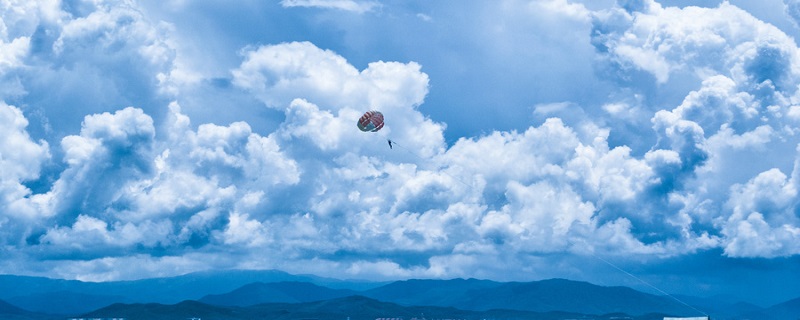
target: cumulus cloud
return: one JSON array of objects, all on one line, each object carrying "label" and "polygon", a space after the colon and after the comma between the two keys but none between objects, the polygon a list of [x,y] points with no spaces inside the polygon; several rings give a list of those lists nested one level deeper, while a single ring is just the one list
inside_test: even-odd
[{"label": "cumulus cloud", "polygon": [[233,71],[234,83],[258,96],[270,107],[283,108],[295,98],[303,98],[315,104],[324,104],[329,108],[338,109],[349,107],[390,109],[415,107],[421,103],[428,91],[428,76],[420,71],[421,67],[418,63],[380,62],[370,63],[367,69],[360,71],[348,63],[345,58],[329,50],[324,50],[308,42],[292,42],[276,45],[264,46],[244,52],[245,59],[239,68]]},{"label": "cumulus cloud", "polygon": [[[798,81],[798,49],[791,38],[772,25],[759,21],[746,12],[726,2],[715,8],[688,7],[684,8],[663,7],[653,1],[629,1],[621,4],[623,10],[606,10],[595,14],[593,42],[599,55],[598,70],[628,87],[638,87],[629,81],[649,81],[666,88],[696,84],[696,89],[687,92],[682,102],[672,109],[659,110],[660,106],[645,106],[654,111],[652,122],[657,141],[647,156],[675,154],[663,179],[672,179],[668,203],[679,213],[671,221],[680,224],[696,224],[719,236],[718,243],[724,245],[728,256],[761,256],[768,257],[793,254],[792,235],[797,224],[790,219],[779,223],[766,219],[771,213],[749,206],[743,195],[762,187],[784,185],[792,189],[781,172],[793,171],[792,159],[796,157],[796,121],[790,117]],[[774,230],[785,230],[784,236],[763,237],[764,242],[755,242],[756,236]],[[783,211],[792,211],[796,204],[783,202]],[[770,203],[776,201],[764,199],[758,203]],[[643,94],[654,94],[652,90],[643,90]],[[791,190],[785,190],[777,194],[787,194]]]},{"label": "cumulus cloud", "polygon": [[73,135],[63,138],[61,143],[64,154],[64,161],[68,166],[51,191],[56,212],[73,216],[85,210],[96,210],[110,205],[115,193],[126,180],[139,178],[148,175],[152,168],[148,160],[155,133],[152,119],[139,109],[127,108],[113,113],[105,113],[87,116],[84,121],[80,135]]},{"label": "cumulus cloud", "polygon": [[[594,127],[594,134],[579,134],[555,117],[522,133],[501,133],[458,141],[453,147],[425,153],[406,148],[413,158],[391,158],[381,140],[376,141],[342,120],[358,118],[359,113],[348,108],[326,110],[305,100],[295,99],[288,105],[286,123],[275,133],[265,138],[253,133],[245,122],[226,125],[202,124],[194,130],[178,105],[172,103],[162,139],[156,135],[152,119],[135,107],[86,117],[80,135],[64,137],[62,145],[68,167],[50,193],[63,223],[47,230],[37,241],[52,254],[100,259],[143,249],[167,249],[188,245],[205,251],[228,246],[267,250],[299,260],[351,251],[354,266],[375,263],[369,256],[396,262],[404,270],[387,273],[430,275],[442,272],[435,261],[450,259],[448,251],[463,257],[490,250],[532,254],[569,251],[599,250],[671,254],[687,250],[667,251],[663,243],[645,244],[633,232],[632,222],[648,213],[629,211],[630,218],[613,218],[599,213],[620,203],[635,202],[653,181],[655,170],[648,165],[680,162],[684,141],[680,141],[673,157],[658,151],[646,161],[635,159],[626,147],[608,148],[608,131]],[[410,114],[408,125],[431,126],[434,130],[420,132],[417,141],[441,141],[441,128],[418,115],[410,101],[395,107]],[[297,206],[278,205],[271,193],[282,189],[290,191]],[[399,123],[397,132],[415,132]],[[364,146],[343,145],[340,141],[359,142]],[[318,157],[309,147],[324,153],[328,159]],[[379,144],[382,151],[376,154],[371,144]],[[101,176],[115,177],[98,185]],[[500,195],[500,202],[484,196]],[[291,211],[275,216],[275,209]],[[280,149],[285,144],[291,160]],[[590,245],[601,240],[605,247]],[[66,190],[90,190],[78,193]]]},{"label": "cumulus cloud", "polygon": [[[420,70],[421,66],[417,63],[381,62],[370,63],[366,69],[359,71],[336,53],[321,49],[308,42],[294,42],[260,47],[244,52],[245,59],[239,67],[232,71],[234,84],[250,92],[261,99],[267,106],[286,111],[288,119],[285,123],[286,134],[306,137],[319,144],[327,139],[331,144],[316,146],[327,149],[335,147],[337,141],[332,139],[349,131],[349,139],[364,141],[363,135],[359,136],[353,135],[351,128],[353,119],[368,110],[378,109],[390,120],[382,132],[407,138],[397,141],[413,149],[421,150],[422,155],[429,156],[441,151],[444,141],[441,133],[445,126],[429,120],[416,110],[428,92],[428,76]],[[317,121],[298,126],[297,122]]]},{"label": "cumulus cloud", "polygon": [[0,49],[2,49],[2,53],[0,56],[0,73],[6,73],[8,70],[21,64],[21,59],[26,55],[30,45],[30,39],[25,37],[13,39],[10,43],[0,43]]},{"label": "cumulus cloud", "polygon": [[[740,77],[762,77],[757,84],[769,77],[781,75],[768,73],[791,69],[772,68],[769,64],[780,61],[790,61],[795,59],[794,46],[788,36],[775,27],[758,20],[745,11],[726,2],[715,8],[688,7],[684,8],[670,7],[665,8],[652,1],[631,1],[625,10],[607,10],[595,15],[593,43],[601,54],[602,63],[612,64],[613,76],[621,80],[633,80],[639,70],[648,74],[658,83],[666,83],[672,74],[683,71],[705,74],[710,72]],[[758,75],[752,75],[758,69]],[[785,60],[774,60],[781,57]],[[774,82],[781,79],[770,79]]]},{"label": "cumulus cloud", "polygon": [[725,244],[725,254],[736,257],[765,257],[788,256],[800,253],[800,246],[797,245],[800,238],[800,218],[794,213],[798,207],[797,192],[798,182],[794,179],[790,179],[778,169],[771,169],[760,174],[744,184],[732,186],[731,196],[727,204],[732,213],[723,224],[723,232],[729,241]]},{"label": "cumulus cloud", "polygon": [[[4,97],[24,104],[0,103],[0,224],[3,253],[40,260],[54,273],[95,280],[131,277],[142,272],[158,274],[158,270],[192,271],[207,268],[277,268],[351,277],[521,277],[541,270],[549,256],[585,257],[596,253],[631,260],[681,256],[718,247],[728,257],[777,257],[798,255],[798,124],[798,48],[786,34],[726,2],[715,8],[664,7],[653,1],[619,1],[615,8],[597,11],[566,1],[507,2],[504,10],[527,12],[543,9],[591,27],[597,74],[620,86],[596,113],[578,102],[534,103],[530,116],[536,121],[518,130],[495,130],[445,143],[446,124],[427,117],[420,109],[433,86],[419,62],[375,61],[358,68],[340,54],[307,41],[245,46],[228,76],[218,88],[242,94],[281,116],[274,127],[258,128],[250,120],[194,124],[181,102],[189,99],[169,34],[170,24],[148,20],[132,1],[90,2],[74,7],[48,5],[36,10],[21,3],[3,12],[0,42],[0,74],[4,83],[17,83]],[[282,1],[283,7],[321,7],[364,12],[378,8],[375,2],[335,1]],[[361,133],[354,124],[362,113],[375,108],[384,113],[387,125],[378,133]],[[60,119],[61,135],[29,128],[59,114],[56,101],[78,117]],[[668,103],[658,99],[662,89],[675,96]],[[228,105],[204,106],[223,113]],[[50,86],[58,94],[42,94]]]},{"label": "cumulus cloud", "polygon": [[[299,172],[295,162],[285,157],[274,140],[251,132],[245,123],[236,123],[226,126],[203,124],[193,131],[177,104],[172,104],[165,137],[157,138],[151,118],[138,109],[128,107],[113,114],[107,113],[87,116],[80,136],[67,136],[62,142],[68,167],[48,194],[53,202],[51,215],[63,222],[50,228],[37,240],[46,252],[58,255],[95,257],[125,255],[133,248],[166,249],[182,245],[201,246],[211,243],[229,244],[241,242],[233,231],[248,225],[246,215],[237,210],[251,210],[263,200],[264,194],[277,185],[297,184]],[[241,217],[246,220],[244,224],[239,223]]]},{"label": "cumulus cloud", "polygon": [[546,183],[538,183],[527,187],[515,182],[510,182],[508,187],[507,196],[510,202],[499,211],[490,211],[483,218],[479,226],[480,234],[485,238],[506,242],[512,242],[507,245],[518,251],[545,252],[560,252],[566,250],[571,245],[569,235],[573,228],[573,224],[581,224],[588,225],[595,211],[593,203],[582,201],[579,195],[568,189],[562,190]]},{"label": "cumulus cloud", "polygon": [[19,108],[2,103],[0,103],[0,121],[2,121],[2,137],[0,141],[0,154],[5,155],[1,158],[4,177],[3,181],[12,180],[25,180],[34,179],[38,177],[42,163],[50,156],[48,143],[44,141],[33,141],[26,130],[28,122]]},{"label": "cumulus cloud", "polygon": [[[110,112],[129,105],[136,105],[148,111],[155,111],[155,102],[166,104],[160,87],[171,71],[175,53],[168,37],[169,24],[148,20],[133,1],[77,1],[70,3],[55,1],[32,2],[16,1],[5,4],[2,12],[4,25],[0,45],[3,49],[0,55],[0,72],[8,71],[0,80],[4,82],[5,101],[28,108],[32,132],[38,135],[47,135],[48,139],[59,139],[80,129],[80,122],[86,114]],[[25,67],[9,69],[11,64]],[[74,110],[66,111],[63,105],[68,105]]]},{"label": "cumulus cloud", "polygon": [[[43,165],[51,156],[49,145],[46,141],[33,141],[26,130],[28,122],[19,108],[0,102],[0,169],[0,210],[0,224],[7,228],[11,228],[11,223],[15,220],[25,221],[30,219],[34,219],[39,215],[35,198],[32,191],[24,183],[38,179]],[[0,241],[14,241],[17,239],[1,237]]]}]

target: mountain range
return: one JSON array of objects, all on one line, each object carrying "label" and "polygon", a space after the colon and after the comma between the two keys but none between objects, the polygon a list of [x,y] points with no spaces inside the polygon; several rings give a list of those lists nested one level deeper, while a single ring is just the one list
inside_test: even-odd
[{"label": "mountain range", "polygon": [[73,314],[91,311],[115,303],[152,303],[173,304],[186,300],[195,300],[209,294],[223,294],[253,282],[273,282],[292,281],[317,284],[332,288],[346,288],[356,290],[366,290],[386,283],[358,281],[345,281],[308,275],[294,275],[274,270],[230,270],[222,272],[198,272],[175,277],[156,278],[131,281],[90,282],[9,275],[0,275],[0,299],[26,310],[62,314]]},{"label": "mountain range", "polygon": [[194,301],[186,301],[173,305],[149,304],[116,304],[81,316],[88,318],[111,318],[123,315],[129,320],[145,319],[158,320],[192,318],[231,320],[256,319],[290,320],[301,319],[349,319],[354,320],[399,319],[421,320],[426,319],[503,319],[512,320],[535,319],[547,320],[568,319],[590,319],[607,320],[616,319],[663,320],[664,314],[649,314],[630,318],[623,314],[611,314],[588,317],[582,314],[565,312],[536,312],[513,310],[468,311],[452,308],[429,306],[425,307],[403,306],[394,303],[384,302],[361,296],[349,296],[337,299],[292,304],[278,303],[259,304],[247,307],[236,307],[214,306]]},{"label": "mountain range", "polygon": [[66,317],[124,317],[128,319],[147,319],[200,317],[211,319],[298,319],[303,318],[334,319],[419,318],[437,315],[450,319],[521,319],[610,318],[661,319],[665,315],[697,316],[707,314],[714,319],[783,319],[796,320],[800,314],[800,297],[766,308],[744,302],[713,298],[653,295],[625,287],[600,286],[585,282],[557,279],[528,282],[501,282],[473,279],[429,280],[410,280],[382,283],[337,280],[309,275],[293,275],[276,270],[257,271],[234,270],[223,272],[202,272],[175,277],[101,283],[5,275],[0,277],[0,319],[62,319]]}]

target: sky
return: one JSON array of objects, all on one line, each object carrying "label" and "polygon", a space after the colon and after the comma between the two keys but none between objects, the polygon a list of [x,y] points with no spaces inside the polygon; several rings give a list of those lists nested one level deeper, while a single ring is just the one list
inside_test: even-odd
[{"label": "sky", "polygon": [[[125,280],[178,275],[196,271],[236,269],[272,269],[344,279],[479,278],[506,282],[561,278],[705,297],[722,295],[767,306],[800,296],[800,109],[800,1],[572,0],[429,1],[335,0],[61,0],[0,0],[0,273],[95,281]],[[377,134],[358,131],[355,121],[367,110],[381,110],[387,123]]]}]

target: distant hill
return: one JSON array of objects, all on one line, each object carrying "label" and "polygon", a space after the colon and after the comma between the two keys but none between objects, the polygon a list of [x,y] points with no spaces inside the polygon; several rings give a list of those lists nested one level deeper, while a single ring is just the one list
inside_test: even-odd
[{"label": "distant hill", "polygon": [[264,303],[296,303],[327,300],[355,295],[358,293],[352,290],[338,289],[332,289],[305,282],[289,282],[267,283],[258,282],[246,285],[228,293],[215,295],[207,295],[198,301],[212,305],[229,306],[246,306]]},{"label": "distant hill", "polygon": [[766,313],[771,316],[776,317],[795,320],[800,318],[800,298],[796,298],[776,305],[766,309]]},{"label": "distant hill", "polygon": [[716,320],[737,319],[741,319],[743,315],[761,311],[765,308],[749,303],[740,301],[738,297],[724,296],[715,296],[703,298],[683,295],[673,295],[678,299],[693,306],[702,311],[710,315]]},{"label": "distant hill", "polygon": [[[669,297],[648,294],[625,287],[598,286],[585,282],[557,279],[529,282],[501,282],[471,279],[399,281],[387,284],[330,279],[307,275],[295,275],[273,270],[256,271],[230,270],[224,271],[194,273],[175,277],[98,283],[19,276],[0,276],[0,297],[4,302],[0,307],[0,319],[46,319],[44,314],[59,315],[58,319],[87,313],[112,305],[121,308],[161,308],[172,313],[178,307],[193,308],[179,302],[189,300],[211,308],[208,312],[246,312],[267,303],[283,303],[284,310],[294,310],[308,303],[337,301],[355,295],[371,300],[394,304],[408,310],[415,308],[452,308],[474,314],[502,313],[504,319],[512,319],[518,312],[542,314],[562,313],[596,315],[625,314],[645,318],[649,315],[674,315],[685,316],[698,315],[697,311]],[[796,320],[800,312],[800,298],[766,308],[722,298],[701,298],[681,296],[681,300],[710,315],[716,320],[735,319],[782,319]],[[226,317],[238,317],[238,313]],[[355,301],[345,300],[349,305]]]},{"label": "distant hill", "polygon": [[438,305],[478,311],[496,309],[522,310],[539,312],[562,311],[589,314],[605,314],[617,312],[639,315],[655,312],[671,314],[684,314],[696,311],[670,298],[643,293],[626,287],[603,287],[584,282],[556,279],[522,283],[517,282],[501,283],[483,280],[459,280],[418,280],[400,281],[364,292],[364,295],[380,300],[393,302],[405,305]]},{"label": "distant hill", "polygon": [[57,291],[53,292],[45,292],[10,298],[6,301],[22,308],[39,312],[45,312],[66,315],[72,315],[82,313],[100,308],[114,303],[123,302],[131,302],[129,298],[116,295],[108,295],[79,293],[67,291]]},{"label": "distant hill", "polygon": [[127,320],[150,320],[187,319],[198,318],[227,320],[250,319],[252,315],[246,315],[239,311],[231,308],[213,306],[194,301],[185,301],[172,305],[167,305],[154,303],[142,304],[114,304],[91,312],[80,316],[80,318],[123,318]]},{"label": "distant hill", "polygon": [[22,309],[7,302],[0,299],[0,319],[9,320],[50,320],[61,319],[62,317],[55,316],[42,314],[39,314]]},{"label": "distant hill", "polygon": [[26,311],[20,308],[10,304],[5,301],[1,300],[0,301],[0,315],[19,315],[24,314],[27,312]]},{"label": "distant hill", "polygon": [[747,313],[747,317],[752,319],[769,320],[793,320],[800,319],[800,298],[796,298],[770,307],[759,311]]},{"label": "distant hill", "polygon": [[470,310],[479,310],[492,308],[474,308],[473,302],[480,303],[476,301],[472,301],[472,297],[482,296],[486,292],[492,291],[501,286],[502,283],[487,280],[465,279],[441,280],[413,280],[398,281],[370,290],[364,291],[363,295],[383,301],[388,301],[404,305],[428,305],[458,307]]},{"label": "distant hill", "polygon": [[186,301],[173,305],[151,304],[116,304],[80,316],[85,318],[116,317],[123,317],[129,320],[158,320],[196,318],[228,320],[255,319],[289,320],[304,319],[333,319],[372,320],[377,318],[430,319],[463,319],[472,320],[485,319],[508,320],[538,319],[545,320],[568,319],[589,319],[608,320],[612,319],[661,320],[664,315],[654,314],[638,317],[629,317],[624,314],[616,314],[593,316],[561,312],[540,313],[525,311],[504,310],[472,311],[440,307],[412,307],[383,302],[361,296],[352,296],[343,298],[315,302],[292,304],[264,304],[247,307],[233,307],[213,306],[193,301]]},{"label": "distant hill", "polygon": [[48,292],[65,291],[70,291],[71,288],[86,286],[85,282],[70,280],[52,279],[41,277],[20,276],[12,275],[0,275],[0,299],[6,300],[11,297],[29,295]]},{"label": "distant hill", "polygon": [[[275,282],[290,281],[323,284],[330,287],[349,288],[371,288],[382,284],[359,281],[351,282],[308,275],[295,275],[275,270],[227,270],[192,273],[174,277],[147,279],[130,281],[94,282],[87,282],[23,276],[0,275],[0,298],[23,306],[30,311],[60,314],[70,314],[88,312],[102,306],[117,302],[128,303],[155,303],[172,304],[186,300],[197,300],[207,295],[227,293],[247,284],[258,282]],[[77,300],[86,303],[71,303]]]}]

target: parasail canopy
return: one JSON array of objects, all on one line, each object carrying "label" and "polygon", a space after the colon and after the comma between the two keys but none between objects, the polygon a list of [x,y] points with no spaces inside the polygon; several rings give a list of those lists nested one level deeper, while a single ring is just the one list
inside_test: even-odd
[{"label": "parasail canopy", "polygon": [[384,118],[382,113],[378,111],[372,110],[368,111],[361,116],[357,123],[358,128],[362,131],[367,132],[376,132],[383,128],[384,124]]}]

